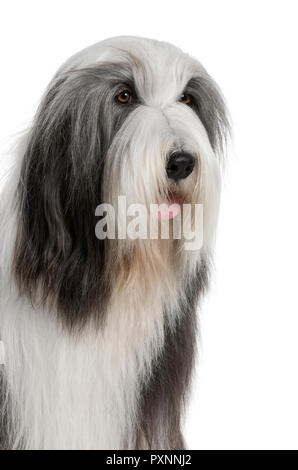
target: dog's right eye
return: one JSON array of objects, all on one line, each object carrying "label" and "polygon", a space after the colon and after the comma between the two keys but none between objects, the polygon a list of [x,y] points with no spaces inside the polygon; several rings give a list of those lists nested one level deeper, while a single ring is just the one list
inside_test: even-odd
[{"label": "dog's right eye", "polygon": [[132,98],[132,94],[129,89],[128,91],[126,88],[126,90],[122,90],[117,96],[116,99],[119,103],[123,104],[127,104],[131,102]]}]

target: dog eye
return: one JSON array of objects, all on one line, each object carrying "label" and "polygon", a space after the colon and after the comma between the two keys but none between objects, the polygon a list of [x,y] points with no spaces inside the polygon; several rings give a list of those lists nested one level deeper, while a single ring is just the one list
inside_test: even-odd
[{"label": "dog eye", "polygon": [[179,101],[182,103],[187,105],[192,103],[192,99],[191,95],[187,94],[188,93],[183,93],[180,97]]},{"label": "dog eye", "polygon": [[126,89],[122,91],[117,95],[116,99],[119,103],[123,104],[127,104],[131,102],[132,98],[132,93],[128,90]]}]

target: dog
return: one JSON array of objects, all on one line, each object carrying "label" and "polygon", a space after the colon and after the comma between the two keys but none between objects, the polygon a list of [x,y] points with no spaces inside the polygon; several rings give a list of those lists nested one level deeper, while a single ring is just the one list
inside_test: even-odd
[{"label": "dog", "polygon": [[[15,159],[1,196],[0,299],[0,338],[5,348],[5,362],[0,368],[0,448],[5,449],[185,449],[182,427],[196,353],[197,306],[207,287],[219,206],[222,164],[229,130],[229,120],[224,99],[217,85],[198,61],[171,44],[137,37],[116,37],[96,44],[74,55],[56,73],[45,92],[30,130],[24,134],[14,155]],[[139,204],[148,209],[151,203],[158,206],[158,230],[165,220],[170,227],[168,238],[117,237],[127,214],[117,204],[118,197],[125,197],[127,205]],[[189,221],[194,222],[193,207],[198,204],[203,207],[203,241],[197,250],[185,250],[187,232],[180,239],[173,236],[173,223],[179,219],[173,208],[162,216],[159,208],[161,204],[178,206],[180,221],[185,206],[190,206]],[[115,208],[116,238],[96,236],[96,224],[103,220],[96,211],[101,203]]]}]

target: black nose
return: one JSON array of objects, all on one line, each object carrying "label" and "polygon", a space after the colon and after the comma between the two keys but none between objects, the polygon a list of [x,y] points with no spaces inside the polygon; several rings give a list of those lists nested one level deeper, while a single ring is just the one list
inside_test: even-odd
[{"label": "black nose", "polygon": [[195,159],[191,154],[182,152],[174,152],[170,157],[166,169],[168,177],[176,181],[180,180],[185,178],[191,174],[194,168],[195,164]]}]

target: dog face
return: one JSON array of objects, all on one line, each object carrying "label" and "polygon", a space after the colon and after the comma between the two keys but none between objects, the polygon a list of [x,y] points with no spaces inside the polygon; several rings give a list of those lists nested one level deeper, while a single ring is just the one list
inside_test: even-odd
[{"label": "dog face", "polygon": [[[38,111],[25,154],[19,190],[19,207],[22,222],[17,235],[15,270],[20,287],[31,296],[40,290],[43,300],[54,294],[59,308],[75,317],[81,317],[80,311],[89,312],[96,298],[108,298],[109,285],[105,271],[110,257],[108,243],[97,239],[94,234],[94,210],[101,202],[110,203],[116,208],[118,196],[126,196],[128,204],[140,203],[146,206],[174,201],[204,204],[204,245],[207,249],[214,232],[218,206],[220,157],[228,125],[224,104],[217,86],[199,63],[173,46],[156,41],[136,38],[114,38],[87,49],[73,57],[60,69],[50,85]],[[114,260],[121,251],[118,244],[114,245]],[[130,246],[127,242],[121,242],[124,247]]]},{"label": "dog face", "polygon": [[[214,153],[220,153],[227,126],[227,122],[223,100],[214,82],[199,63],[173,46],[155,41],[133,38],[117,38],[102,42],[102,46],[88,53],[85,51],[62,67],[57,75],[63,82],[62,86],[58,83],[59,92],[57,96],[58,108],[67,100],[73,109],[72,121],[76,121],[76,129],[79,135],[72,134],[72,138],[78,141],[77,145],[89,150],[91,160],[94,153],[100,154],[100,166],[104,171],[100,186],[101,190],[101,199],[108,203],[116,194],[128,196],[130,202],[152,203],[167,200],[170,189],[181,191],[192,201],[198,201],[193,192],[204,177],[201,165],[216,166]],[[191,176],[184,181],[187,174],[178,174],[185,169],[194,168]],[[97,141],[99,147],[96,151],[91,145]],[[79,156],[73,159],[80,165],[82,160]],[[170,168],[176,168],[176,174],[169,174]],[[179,158],[179,154],[186,154],[186,156]],[[205,180],[211,176],[206,173]]]}]

